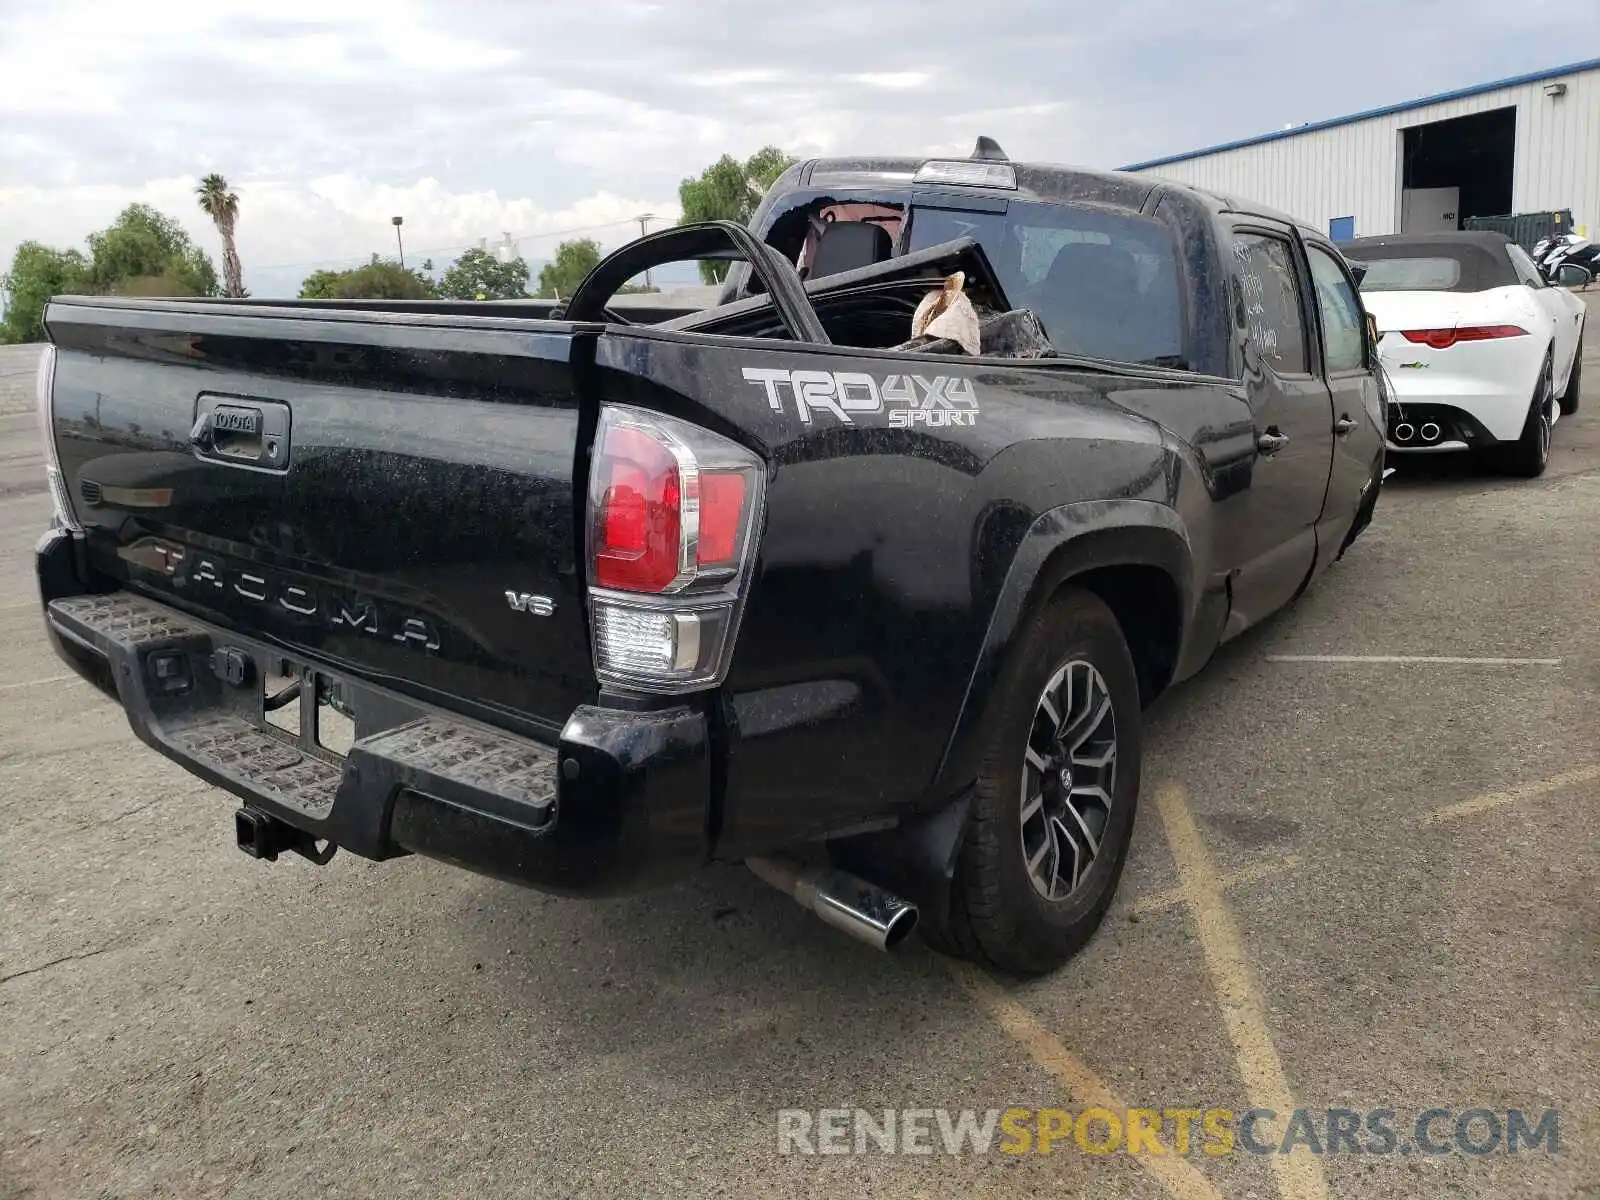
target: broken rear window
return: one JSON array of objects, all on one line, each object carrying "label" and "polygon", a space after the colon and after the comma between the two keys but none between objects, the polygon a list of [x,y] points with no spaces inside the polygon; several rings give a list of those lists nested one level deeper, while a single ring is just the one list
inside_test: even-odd
[{"label": "broken rear window", "polygon": [[1183,316],[1175,243],[1167,227],[1157,221],[1068,205],[1011,201],[1003,213],[917,205],[913,208],[908,249],[916,250],[965,236],[978,238],[995,267],[1012,305],[1032,309],[1058,351],[1138,364],[1185,367]]}]

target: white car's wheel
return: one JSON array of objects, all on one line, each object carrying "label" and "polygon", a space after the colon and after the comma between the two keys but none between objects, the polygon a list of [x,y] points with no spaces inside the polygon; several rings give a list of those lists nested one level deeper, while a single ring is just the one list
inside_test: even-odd
[{"label": "white car's wheel", "polygon": [[1534,396],[1520,437],[1497,448],[1497,459],[1500,469],[1507,474],[1533,479],[1543,474],[1548,464],[1556,403],[1553,381],[1553,365],[1551,357],[1547,354],[1534,390]]}]

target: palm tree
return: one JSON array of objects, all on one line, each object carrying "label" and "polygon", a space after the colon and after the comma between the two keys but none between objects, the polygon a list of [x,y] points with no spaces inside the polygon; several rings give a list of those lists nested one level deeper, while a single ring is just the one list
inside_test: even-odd
[{"label": "palm tree", "polygon": [[239,204],[238,196],[230,190],[226,178],[219,174],[212,173],[205,176],[195,190],[202,210],[212,219],[218,230],[222,242],[225,285],[225,294],[230,297],[243,297],[242,270],[234,242],[234,233]]}]

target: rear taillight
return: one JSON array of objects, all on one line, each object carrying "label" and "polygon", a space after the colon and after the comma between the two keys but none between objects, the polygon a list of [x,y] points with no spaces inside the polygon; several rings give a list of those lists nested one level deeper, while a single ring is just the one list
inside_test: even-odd
[{"label": "rear taillight", "polygon": [[1459,342],[1526,336],[1528,331],[1515,325],[1487,325],[1483,326],[1463,326],[1451,328],[1408,330],[1401,331],[1403,337],[1412,343],[1425,344],[1434,349],[1446,349]]},{"label": "rear taillight", "polygon": [[700,523],[696,562],[699,567],[731,567],[737,562],[739,547],[739,537],[750,483],[742,471],[719,472],[703,472],[700,481]]},{"label": "rear taillight", "polygon": [[47,344],[42,350],[36,377],[36,408],[48,486],[52,497],[54,522],[57,527],[81,533],[83,528],[74,514],[56,450],[53,409],[53,391],[57,352],[54,344]]},{"label": "rear taillight", "polygon": [[682,586],[693,566],[686,553],[691,544],[683,535],[685,464],[672,442],[657,437],[642,426],[615,424],[603,429],[594,466],[598,482],[592,554],[593,580],[598,586],[658,594]]},{"label": "rear taillight", "polygon": [[589,597],[597,676],[604,682],[647,691],[684,692],[716,685],[723,678],[749,574],[764,488],[762,460],[739,444],[683,421],[620,406],[602,409],[590,471],[588,526]]}]

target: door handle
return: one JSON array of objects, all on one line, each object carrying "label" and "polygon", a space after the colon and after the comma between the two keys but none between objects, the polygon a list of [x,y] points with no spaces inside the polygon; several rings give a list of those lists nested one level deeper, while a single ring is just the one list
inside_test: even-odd
[{"label": "door handle", "polygon": [[1334,432],[1336,436],[1343,436],[1355,429],[1357,422],[1352,418],[1346,414],[1339,417],[1334,426]]},{"label": "door handle", "polygon": [[1278,432],[1275,427],[1270,427],[1267,431],[1257,436],[1257,443],[1258,451],[1263,455],[1272,455],[1283,449],[1289,442],[1289,436]]}]

